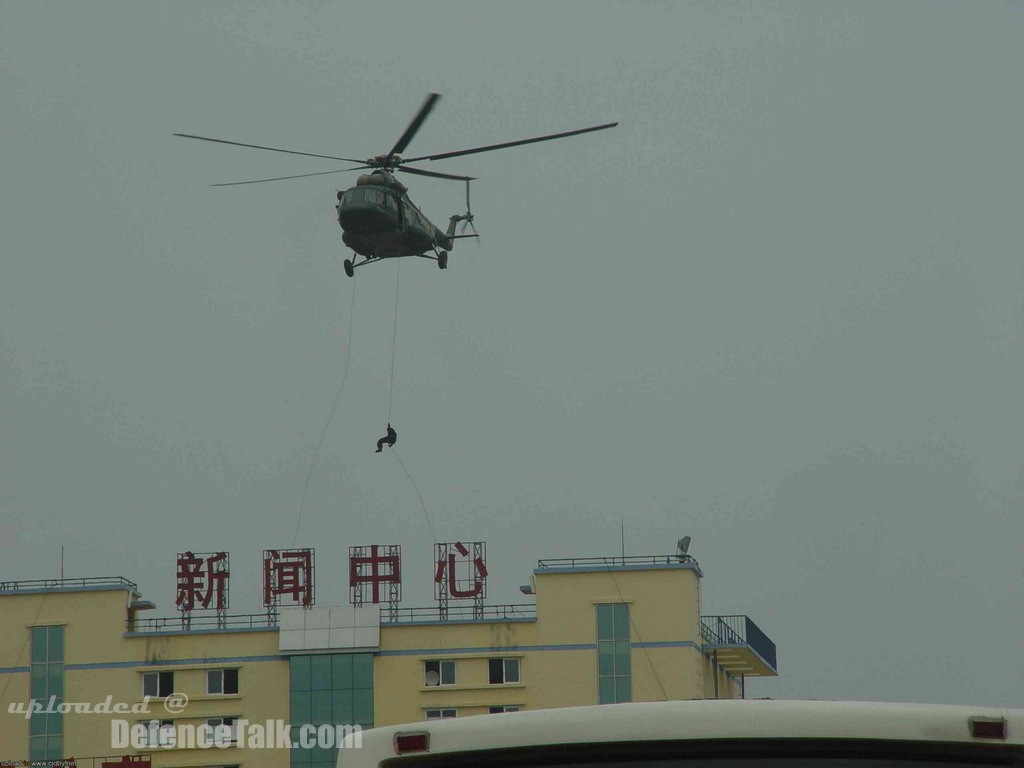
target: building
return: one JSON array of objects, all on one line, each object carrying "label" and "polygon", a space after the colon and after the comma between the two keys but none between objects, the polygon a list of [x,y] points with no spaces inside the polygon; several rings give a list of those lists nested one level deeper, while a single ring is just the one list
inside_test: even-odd
[{"label": "building", "polygon": [[[297,744],[301,725],[348,724],[364,728],[437,718],[618,702],[742,697],[745,677],[777,675],[775,644],[746,616],[701,616],[701,568],[691,556],[668,556],[540,560],[523,592],[530,601],[514,605],[457,605],[446,600],[428,609],[367,604],[338,607],[286,607],[260,614],[153,619],[142,614],[154,608],[126,578],[94,578],[0,583],[0,706],[0,760],[56,760],[74,757],[82,768],[101,768],[101,759],[87,766],[84,758],[148,754],[155,767],[217,766],[334,768],[336,749],[261,749],[243,721],[271,731],[289,724]],[[196,749],[181,734],[204,725],[223,726],[239,740],[231,749]],[[117,721],[137,727],[145,741],[121,744]],[[175,730],[178,740],[171,746],[167,730]]]}]

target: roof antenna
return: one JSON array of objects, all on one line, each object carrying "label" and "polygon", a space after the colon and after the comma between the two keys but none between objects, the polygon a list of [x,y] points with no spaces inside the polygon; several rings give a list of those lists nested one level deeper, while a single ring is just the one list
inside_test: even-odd
[{"label": "roof antenna", "polygon": [[624,518],[620,518],[621,530],[621,553],[622,557],[623,565],[625,565],[625,546],[624,523]]}]

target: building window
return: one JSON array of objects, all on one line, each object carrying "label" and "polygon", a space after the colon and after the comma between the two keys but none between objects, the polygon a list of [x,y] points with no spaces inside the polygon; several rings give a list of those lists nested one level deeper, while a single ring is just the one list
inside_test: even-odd
[{"label": "building window", "polygon": [[623,603],[597,605],[598,670],[599,684],[599,704],[625,702],[631,701],[630,629],[629,605]]},{"label": "building window", "polygon": [[495,659],[489,659],[489,684],[495,684],[520,683],[520,659],[516,658],[497,658]]},{"label": "building window", "polygon": [[432,660],[424,662],[424,684],[428,687],[456,685],[456,662],[449,660]]},{"label": "building window", "polygon": [[222,670],[209,670],[207,673],[207,693],[212,694],[223,694],[225,695],[238,693],[238,669],[224,669]]},{"label": "building window", "polygon": [[511,712],[517,712],[521,710],[521,707],[517,705],[507,705],[503,706],[495,706],[489,707],[489,714],[493,714]]},{"label": "building window", "polygon": [[233,743],[237,742],[237,717],[219,717],[207,719],[207,724],[212,730],[210,737],[215,744],[220,743]]},{"label": "building window", "polygon": [[143,695],[158,698],[163,698],[171,695],[174,691],[173,671],[145,673],[143,673]]},{"label": "building window", "polygon": [[426,719],[429,720],[455,718],[457,715],[457,710],[454,708],[440,708],[436,709],[426,709]]},{"label": "building window", "polygon": [[[39,702],[46,709],[54,709],[46,705],[53,696],[57,704],[64,703],[64,626],[38,626],[30,628],[30,698]],[[63,712],[33,712],[30,718],[29,759],[35,761],[63,759]]]},{"label": "building window", "polygon": [[145,745],[148,747],[174,747],[176,734],[174,728],[173,720],[152,720],[141,723],[146,727],[145,736]]}]

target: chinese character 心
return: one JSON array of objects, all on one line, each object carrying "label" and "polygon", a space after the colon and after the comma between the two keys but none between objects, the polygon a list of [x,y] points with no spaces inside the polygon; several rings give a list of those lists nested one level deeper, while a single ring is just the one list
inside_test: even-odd
[{"label": "chinese character \u5fc3", "polygon": [[[447,563],[440,554],[440,548],[446,545],[438,545],[439,556],[437,561],[434,581],[438,584],[447,583],[449,596],[455,598],[465,598],[482,596],[487,572],[483,557],[477,556],[471,561],[461,561],[472,567],[472,575],[467,579],[458,579],[456,575],[456,555],[452,553],[447,554]],[[470,554],[469,550],[460,542],[456,542],[453,546],[463,558],[468,558]],[[463,589],[458,588],[460,583],[473,585]]]}]

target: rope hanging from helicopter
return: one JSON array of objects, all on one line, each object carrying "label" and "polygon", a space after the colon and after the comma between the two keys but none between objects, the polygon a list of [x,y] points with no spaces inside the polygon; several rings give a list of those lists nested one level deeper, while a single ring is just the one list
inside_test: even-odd
[{"label": "rope hanging from helicopter", "polygon": [[342,396],[347,380],[353,343],[355,288],[355,280],[352,280],[352,295],[350,300],[348,345],[341,382],[332,407],[319,439],[308,471],[303,490],[292,543],[293,548],[298,537],[306,498],[312,474],[316,465],[321,448]]},{"label": "rope hanging from helicopter", "polygon": [[[616,127],[617,122],[523,139],[409,158],[402,156],[439,99],[440,94],[430,93],[389,153],[363,159],[307,152],[183,133],[174,133],[176,137],[260,150],[351,163],[355,166],[333,170],[211,184],[215,188],[321,176],[365,169],[372,171],[365,178],[375,183],[357,181],[359,198],[351,213],[359,227],[347,224],[342,192],[338,192],[338,219],[343,231],[343,240],[354,233],[360,238],[369,237],[370,245],[361,249],[353,247],[355,252],[374,256],[357,263],[345,258],[343,266],[347,277],[354,278],[354,269],[387,258],[398,258],[395,294],[395,311],[388,402],[388,434],[377,442],[377,454],[386,443],[393,450],[398,435],[390,425],[392,411],[396,350],[401,258],[421,256],[435,259],[442,270],[447,268],[448,251],[453,240],[472,237],[479,240],[470,206],[470,177],[428,170],[411,164],[441,160],[570,137]],[[379,222],[383,203],[385,212],[396,188],[402,195],[408,190],[391,176],[395,171],[441,179],[464,181],[466,186],[466,214],[451,217],[448,231],[433,238],[434,257],[426,256],[423,240],[400,240],[396,246],[390,232],[382,233],[374,223],[368,236],[365,229],[367,205],[377,210],[371,213]],[[348,375],[352,336],[350,327],[349,344],[341,385],[315,451],[303,491],[295,532],[297,538],[311,476],[328,429],[341,398]],[[426,505],[411,475],[396,453],[396,457],[416,491],[426,517]],[[445,237],[446,249],[437,248],[439,237]],[[391,187],[387,194],[382,190],[373,190],[377,186]],[[461,221],[461,234],[454,231]],[[355,289],[353,281],[353,310]],[[366,196],[372,192],[373,200]]]},{"label": "rope hanging from helicopter", "polygon": [[397,341],[397,330],[400,277],[401,259],[397,260],[396,279],[395,298],[394,321],[394,325],[391,360],[391,370],[389,382],[388,417],[387,422],[390,423],[392,408],[395,360]]},{"label": "rope hanging from helicopter", "polygon": [[[390,427],[390,421],[392,410],[394,375],[397,344],[397,329],[400,283],[400,276],[401,260],[398,260],[396,271],[395,306],[394,315],[394,324],[392,348],[391,370],[389,388],[388,415],[388,424]],[[394,443],[388,446],[392,454],[398,462],[413,488],[419,501],[428,528],[435,543],[438,541],[422,494],[409,471],[395,449]]]}]

